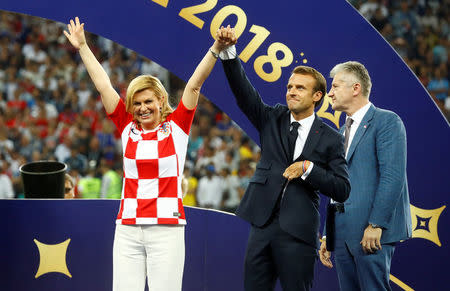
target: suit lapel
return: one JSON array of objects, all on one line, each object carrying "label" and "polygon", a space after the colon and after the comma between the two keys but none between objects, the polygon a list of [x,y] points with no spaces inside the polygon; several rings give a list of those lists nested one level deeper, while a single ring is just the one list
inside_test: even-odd
[{"label": "suit lapel", "polygon": [[316,147],[317,143],[319,142],[322,131],[323,121],[316,115],[313,123],[306,140],[305,143],[303,150],[300,156],[296,160],[296,161],[303,160],[310,156],[312,152]]},{"label": "suit lapel", "polygon": [[292,161],[292,157],[289,148],[289,142],[288,138],[290,123],[290,111],[285,112],[287,113],[281,115],[279,124],[279,128],[280,138],[282,146],[283,152],[288,161]]},{"label": "suit lapel", "polygon": [[375,106],[371,105],[369,109],[363,118],[359,126],[358,127],[354,137],[351,143],[346,158],[349,162],[358,144],[361,140],[368,128],[375,112]]}]

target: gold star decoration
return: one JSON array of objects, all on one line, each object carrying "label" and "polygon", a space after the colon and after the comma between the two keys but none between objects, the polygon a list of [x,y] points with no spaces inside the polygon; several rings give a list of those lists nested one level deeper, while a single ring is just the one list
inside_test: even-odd
[{"label": "gold star decoration", "polygon": [[331,98],[326,94],[323,99],[322,105],[321,106],[317,112],[317,115],[321,117],[329,120],[333,123],[334,123],[337,129],[339,129],[339,120],[342,112],[340,111],[334,111],[334,113],[329,112],[327,111],[328,109],[332,110],[331,107]]},{"label": "gold star decoration", "polygon": [[54,272],[58,272],[64,274],[70,278],[73,278],[69,271],[66,262],[66,258],[67,248],[71,240],[70,238],[65,241],[58,244],[46,244],[39,242],[36,238],[34,241],[39,251],[40,257],[40,261],[38,269],[35,278],[37,278],[44,274]]},{"label": "gold star decoration", "polygon": [[413,233],[412,234],[412,238],[422,238],[430,241],[434,243],[439,246],[442,246],[438,234],[438,221],[441,214],[446,207],[445,205],[439,208],[435,209],[422,209],[415,206],[411,204],[410,206],[411,212]]}]

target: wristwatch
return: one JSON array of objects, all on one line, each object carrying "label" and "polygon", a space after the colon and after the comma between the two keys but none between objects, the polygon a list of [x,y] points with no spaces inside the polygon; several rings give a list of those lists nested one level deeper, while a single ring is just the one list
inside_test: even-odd
[{"label": "wristwatch", "polygon": [[369,224],[373,227],[371,228],[380,228],[382,227],[376,224],[371,223]]}]

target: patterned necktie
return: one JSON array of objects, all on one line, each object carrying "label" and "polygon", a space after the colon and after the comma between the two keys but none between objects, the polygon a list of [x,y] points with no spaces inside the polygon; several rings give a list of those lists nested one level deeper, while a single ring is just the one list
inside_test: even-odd
[{"label": "patterned necktie", "polygon": [[291,123],[291,129],[288,136],[290,153],[291,153],[291,157],[293,157],[295,148],[295,144],[298,136],[298,129],[300,125],[300,123],[295,121]]},{"label": "patterned necktie", "polygon": [[345,137],[344,142],[344,150],[346,154],[347,150],[347,149],[349,145],[349,141],[351,126],[353,123],[353,119],[349,117],[348,117],[345,124],[346,128],[345,126],[344,137]]}]

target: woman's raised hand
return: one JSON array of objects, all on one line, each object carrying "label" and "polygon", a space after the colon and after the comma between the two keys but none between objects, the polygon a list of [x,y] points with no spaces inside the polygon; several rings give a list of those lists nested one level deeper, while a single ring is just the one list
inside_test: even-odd
[{"label": "woman's raised hand", "polygon": [[80,24],[79,18],[75,16],[75,23],[72,18],[71,20],[70,18],[70,22],[67,26],[69,32],[65,31],[64,30],[64,34],[70,42],[76,49],[80,49],[86,42],[84,31],[84,23]]}]

